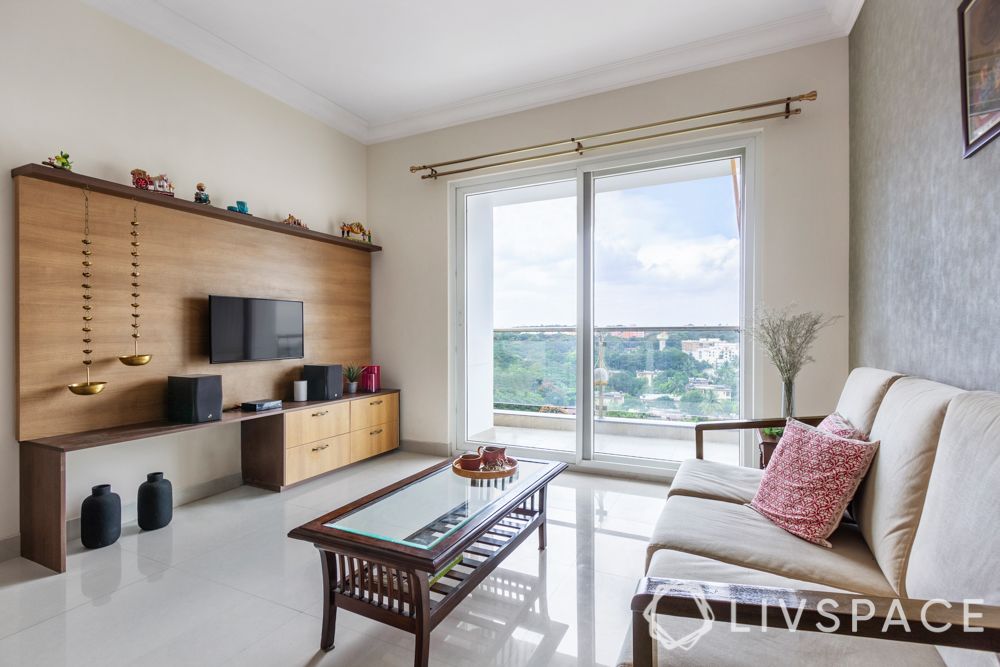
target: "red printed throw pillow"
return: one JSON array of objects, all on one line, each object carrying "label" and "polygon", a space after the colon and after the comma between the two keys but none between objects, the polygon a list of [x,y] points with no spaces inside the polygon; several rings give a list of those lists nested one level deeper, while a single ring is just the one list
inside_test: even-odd
[{"label": "red printed throw pillow", "polygon": [[879,444],[843,438],[789,418],[781,439],[765,470],[759,488],[749,506],[783,529],[807,541],[827,547],[831,546],[827,539],[837,527],[846,508],[869,467]]},{"label": "red printed throw pillow", "polygon": [[853,424],[839,413],[835,412],[825,417],[817,427],[819,429],[847,439],[864,441],[868,440],[867,435],[854,427]]}]

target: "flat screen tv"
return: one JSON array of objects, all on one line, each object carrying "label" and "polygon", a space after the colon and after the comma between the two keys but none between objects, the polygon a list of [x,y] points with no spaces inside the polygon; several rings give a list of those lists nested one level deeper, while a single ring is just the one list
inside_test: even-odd
[{"label": "flat screen tv", "polygon": [[219,363],[304,358],[303,302],[295,301],[235,297],[211,295],[209,299],[210,317],[211,363]]}]

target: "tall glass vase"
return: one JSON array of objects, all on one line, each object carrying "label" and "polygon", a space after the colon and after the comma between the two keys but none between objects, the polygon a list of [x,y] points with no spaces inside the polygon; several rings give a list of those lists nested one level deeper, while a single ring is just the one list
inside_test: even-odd
[{"label": "tall glass vase", "polygon": [[782,380],[782,417],[788,418],[794,416],[794,380]]}]

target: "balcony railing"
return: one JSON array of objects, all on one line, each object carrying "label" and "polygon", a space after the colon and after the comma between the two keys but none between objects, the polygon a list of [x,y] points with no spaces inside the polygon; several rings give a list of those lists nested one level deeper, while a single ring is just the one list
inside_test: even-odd
[{"label": "balcony railing", "polygon": [[[618,421],[687,425],[703,420],[734,418],[739,415],[739,328],[732,326],[659,326],[655,327],[612,326],[595,328],[593,357],[599,370],[595,370],[594,406],[596,419],[609,422]],[[494,411],[499,414],[565,418],[576,413],[576,328],[569,326],[533,326],[494,329]]]}]

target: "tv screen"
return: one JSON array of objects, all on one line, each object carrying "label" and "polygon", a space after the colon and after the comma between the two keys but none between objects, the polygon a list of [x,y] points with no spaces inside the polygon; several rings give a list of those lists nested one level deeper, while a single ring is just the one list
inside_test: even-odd
[{"label": "tv screen", "polygon": [[304,358],[303,303],[294,301],[218,296],[213,295],[209,297],[210,313],[211,363],[220,363],[299,358]]}]

